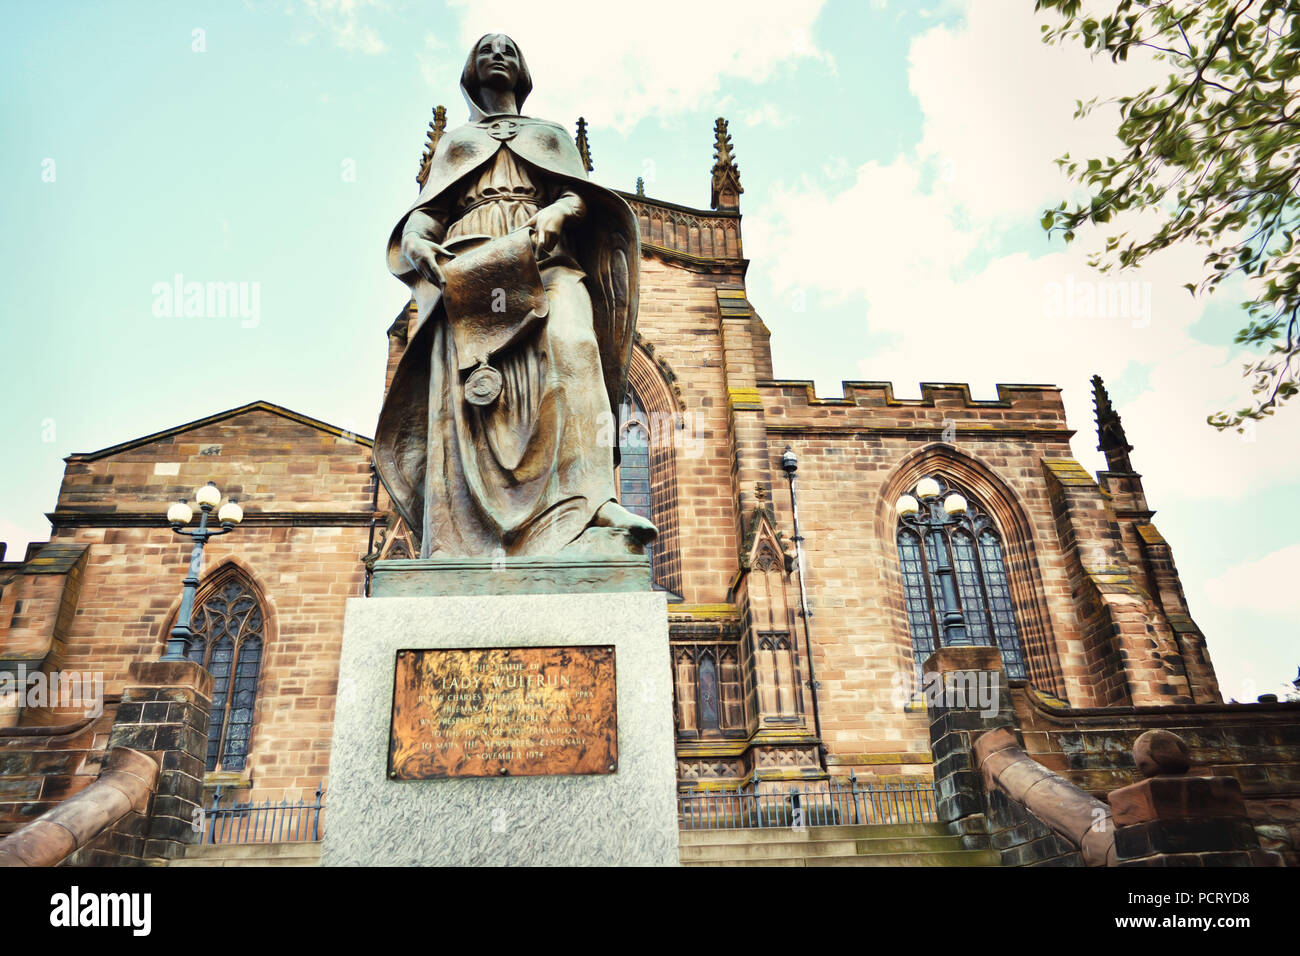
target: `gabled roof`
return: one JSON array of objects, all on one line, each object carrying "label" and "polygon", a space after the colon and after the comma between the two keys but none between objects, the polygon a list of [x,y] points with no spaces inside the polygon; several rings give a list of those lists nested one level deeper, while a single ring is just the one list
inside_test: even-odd
[{"label": "gabled roof", "polygon": [[339,427],[266,401],[256,401],[161,431],[88,453],[75,453],[65,458],[65,462],[80,462],[93,461],[130,450],[202,427],[230,419],[254,411],[266,412],[338,437],[348,437],[363,446],[373,447],[373,439],[349,432]]}]

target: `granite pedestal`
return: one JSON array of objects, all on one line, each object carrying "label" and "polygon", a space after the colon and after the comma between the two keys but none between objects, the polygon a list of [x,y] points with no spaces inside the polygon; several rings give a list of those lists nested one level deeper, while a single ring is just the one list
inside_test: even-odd
[{"label": "granite pedestal", "polygon": [[[641,589],[611,593],[545,594],[489,594],[351,599],[346,612],[331,757],[322,865],[678,865],[678,840],[671,676],[665,594]],[[614,646],[617,689],[618,763],[615,773],[594,775],[467,777],[421,780],[389,780],[387,771],[396,654],[399,650],[573,646]]]}]

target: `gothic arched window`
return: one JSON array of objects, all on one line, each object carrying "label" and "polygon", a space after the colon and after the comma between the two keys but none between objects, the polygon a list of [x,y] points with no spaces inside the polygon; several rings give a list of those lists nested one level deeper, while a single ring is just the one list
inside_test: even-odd
[{"label": "gothic arched window", "polygon": [[720,729],[720,702],[718,672],[713,654],[706,651],[702,656],[699,663],[698,675],[700,731],[716,731]]},{"label": "gothic arched window", "polygon": [[212,704],[206,759],[206,770],[243,770],[247,757],[265,637],[265,614],[254,586],[241,573],[233,572],[222,577],[194,609],[192,619],[193,635],[186,657],[207,668],[213,677]]},{"label": "gothic arched window", "polygon": [[737,647],[723,644],[694,645],[683,644],[674,649],[675,682],[674,693],[677,712],[677,728],[680,735],[691,738],[713,735],[744,735],[745,718],[742,681]]},{"label": "gothic arched window", "polygon": [[1027,676],[1004,557],[1002,539],[990,516],[974,499],[963,493],[967,503],[964,514],[947,514],[943,502],[952,489],[936,476],[940,494],[920,502],[917,514],[900,516],[897,539],[906,610],[918,675],[926,659],[940,646],[945,610],[940,569],[946,565],[952,569],[953,594],[971,645],[998,646],[1007,678],[1018,679]]},{"label": "gothic arched window", "polygon": [[652,489],[652,422],[635,392],[629,384],[626,393],[619,433],[620,461],[618,474],[619,502],[630,511],[654,522],[660,530],[660,537],[646,546],[646,552],[651,564],[655,587],[673,590],[668,555],[661,551],[665,539],[666,519],[663,507],[657,508]]},{"label": "gothic arched window", "polygon": [[791,643],[786,635],[774,633],[760,633],[758,642],[757,667],[760,706],[764,715],[770,717],[790,717],[796,715],[796,684]]},{"label": "gothic arched window", "polygon": [[648,418],[630,387],[627,393],[628,413],[620,431],[619,501],[623,506],[634,513],[653,521],[650,482],[650,430]]}]

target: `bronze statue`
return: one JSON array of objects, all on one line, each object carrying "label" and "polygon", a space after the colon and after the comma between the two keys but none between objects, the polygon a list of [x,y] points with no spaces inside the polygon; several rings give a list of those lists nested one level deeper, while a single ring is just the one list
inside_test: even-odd
[{"label": "bronze statue", "polygon": [[634,214],[619,196],[591,183],[574,141],[562,126],[518,113],[533,84],[522,54],[508,36],[486,35],[473,46],[460,79],[471,120],[439,139],[421,195],[392,231],[387,254],[390,270],[412,288],[419,318],[395,374],[376,429],[374,456],[377,471],[411,533],[421,539],[420,557],[484,557],[592,552],[607,554],[642,553],[657,529],[616,502],[617,424],[626,384],[638,303],[639,238]]}]

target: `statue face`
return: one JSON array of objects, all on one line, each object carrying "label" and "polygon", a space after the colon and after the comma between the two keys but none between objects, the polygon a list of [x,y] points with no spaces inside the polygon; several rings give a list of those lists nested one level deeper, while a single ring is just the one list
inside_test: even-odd
[{"label": "statue face", "polygon": [[505,35],[491,35],[482,40],[475,52],[475,68],[477,77],[481,86],[500,91],[509,91],[515,88],[520,72],[520,58],[515,44]]}]

